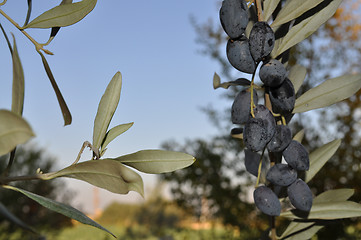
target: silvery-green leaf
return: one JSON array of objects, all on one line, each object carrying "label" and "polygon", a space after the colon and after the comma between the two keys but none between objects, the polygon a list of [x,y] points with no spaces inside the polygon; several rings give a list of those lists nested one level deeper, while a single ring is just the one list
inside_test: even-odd
[{"label": "silvery-green leaf", "polygon": [[6,110],[0,110],[0,156],[5,154],[11,151],[19,144],[25,143],[27,141],[32,137],[35,136],[29,124],[19,115],[10,111]]},{"label": "silvery-green leaf", "polygon": [[263,11],[264,20],[267,21],[270,17],[276,8],[280,1],[281,0],[264,0],[263,4],[264,8],[263,6],[264,13]]},{"label": "silvery-green leaf", "polygon": [[305,133],[304,129],[300,130],[293,138],[293,140],[295,140],[299,142],[300,143],[301,143],[304,137],[304,133]]},{"label": "silvery-green leaf", "polygon": [[353,95],[360,89],[361,85],[361,74],[357,74],[353,75],[344,75],[336,78],[330,79],[315,87],[306,92],[297,99],[296,100],[294,109],[293,113],[305,112],[314,109],[325,107],[341,101]]},{"label": "silvery-green leaf", "polygon": [[13,45],[12,57],[13,71],[13,76],[12,97],[12,101],[11,110],[15,113],[19,115],[22,115],[23,110],[24,98],[24,74],[22,65],[20,59],[14,35],[13,36],[13,40],[14,38]]},{"label": "silvery-green leaf", "polygon": [[169,151],[159,150],[143,150],[135,153],[130,154],[118,157],[118,158],[113,159],[127,165],[133,167],[138,170],[145,173],[152,173],[156,174],[161,173],[170,172],[187,167],[194,163],[195,159],[194,157],[188,154],[180,152]]},{"label": "silvery-green leaf", "polygon": [[297,0],[288,0],[282,8],[274,21],[271,25],[271,27],[274,27],[279,26],[284,23],[288,22],[300,16],[307,11],[311,9],[321,3],[324,0],[305,0],[301,1]]},{"label": "silvery-green leaf", "polygon": [[303,83],[307,73],[307,71],[305,67],[301,65],[295,64],[290,70],[288,77],[294,85],[295,92],[296,94]]},{"label": "silvery-green leaf", "polygon": [[139,174],[138,174],[131,169],[125,166],[120,162],[109,159],[102,160],[92,160],[74,164],[61,170],[56,172],[39,175],[43,180],[48,180],[59,177],[66,177],[73,178],[87,182],[93,185],[107,190],[114,193],[122,194],[126,194],[130,191],[137,191],[142,197],[144,194],[143,181]]},{"label": "silvery-green leaf", "polygon": [[323,9],[312,16],[304,20],[298,24],[292,27],[287,34],[283,37],[279,47],[274,55],[275,56],[279,55],[288,49],[305,39],[313,33],[323,24],[330,18],[333,16],[336,11],[342,0],[333,0],[328,6]]},{"label": "silvery-green leaf", "polygon": [[51,9],[45,12],[39,16],[23,27],[24,29],[29,28],[42,28],[63,27],[68,26],[74,24],[82,19],[89,13],[93,10],[98,0],[84,0],[79,2],[67,4],[62,4]]},{"label": "silvery-green leaf", "polygon": [[310,181],[324,165],[328,160],[332,157],[339,147],[341,143],[341,139],[337,139],[326,144],[309,154],[310,165],[309,170],[305,172],[305,181],[306,183]]},{"label": "silvery-green leaf", "polygon": [[325,226],[316,225],[315,222],[298,222],[292,221],[287,228],[283,233],[279,239],[283,240],[302,240],[309,239],[316,234],[319,230],[323,228]]},{"label": "silvery-green leaf", "polygon": [[107,232],[113,236],[114,237],[116,236],[115,235],[88,217],[83,213],[76,209],[72,207],[56,201],[44,197],[15,187],[6,185],[7,186],[2,186],[5,188],[16,191],[21,193],[40,204],[41,205],[55,212],[56,212],[85,224],[93,226]]},{"label": "silvery-green leaf", "polygon": [[43,65],[49,79],[57,98],[59,105],[61,109],[64,121],[64,125],[70,125],[72,121],[72,117],[68,107],[57,84],[55,79],[53,75],[49,65],[44,55],[39,51],[38,52],[42,59]]},{"label": "silvery-green leaf", "polygon": [[103,142],[101,145],[101,152],[103,152],[108,144],[118,136],[125,132],[131,127],[132,127],[133,123],[132,121],[131,123],[123,124],[116,126],[109,130],[106,134]]},{"label": "silvery-green leaf", "polygon": [[120,72],[117,72],[113,77],[107,87],[100,101],[97,112],[94,122],[93,135],[93,146],[95,149],[99,149],[104,139],[111,120],[117,107],[119,102],[122,84],[122,77]]},{"label": "silvery-green leaf", "polygon": [[350,189],[345,188],[341,189],[334,189],[326,191],[320,194],[313,199],[313,203],[318,203],[335,202],[339,202],[348,200],[354,193],[355,191],[354,189]]},{"label": "silvery-green leaf", "polygon": [[316,219],[327,220],[340,219],[357,217],[361,217],[361,205],[355,202],[349,201],[340,201],[336,202],[330,201],[331,202],[313,203],[312,207],[308,215],[299,211],[295,210],[283,212],[280,216],[293,219]]}]

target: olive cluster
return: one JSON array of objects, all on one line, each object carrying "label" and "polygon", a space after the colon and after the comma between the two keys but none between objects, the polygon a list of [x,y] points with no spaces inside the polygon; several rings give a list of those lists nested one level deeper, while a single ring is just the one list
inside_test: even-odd
[{"label": "olive cluster", "polygon": [[[275,190],[286,186],[288,196],[292,205],[297,209],[304,211],[309,211],[312,205],[312,192],[306,183],[298,177],[298,171],[307,171],[309,167],[309,154],[302,144],[292,139],[292,134],[290,129],[286,124],[285,116],[291,115],[295,104],[295,92],[293,84],[287,77],[287,71],[282,63],[278,60],[270,57],[275,41],[275,34],[267,22],[258,21],[254,23],[248,39],[244,31],[249,23],[249,14],[247,5],[244,0],[223,0],[220,12],[221,25],[229,38],[226,49],[227,57],[231,65],[241,72],[253,74],[252,81],[250,87],[239,92],[236,96],[232,106],[231,115],[232,123],[243,125],[243,140],[246,147],[245,154],[245,160],[246,170],[258,177],[261,156],[258,152],[267,150],[269,154],[273,156],[273,166],[268,169],[266,176],[267,184],[256,188],[254,192],[254,200],[256,205],[263,213],[273,216],[280,215],[281,205]],[[259,64],[262,64],[259,70],[259,77],[263,84],[265,95],[269,96],[269,100],[272,111],[262,104],[258,104],[258,95],[253,86],[253,79]],[[283,158],[286,163],[281,163]]]}]

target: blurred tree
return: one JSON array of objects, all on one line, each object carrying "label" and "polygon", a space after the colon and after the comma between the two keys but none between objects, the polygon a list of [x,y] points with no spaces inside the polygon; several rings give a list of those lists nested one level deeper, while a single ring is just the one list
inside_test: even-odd
[{"label": "blurred tree", "polygon": [[[35,228],[40,227],[43,229],[48,229],[57,230],[64,226],[71,225],[71,219],[42,207],[34,201],[17,192],[8,190],[2,188],[0,191],[0,202],[12,213],[25,223]],[[36,148],[32,145],[28,145],[25,147],[17,148],[13,166],[12,165],[11,174],[21,176],[32,175],[34,174],[33,170],[39,168],[45,172],[50,172],[55,164],[55,159],[46,154],[44,150]],[[64,189],[66,189],[64,182],[58,180],[44,181],[34,181],[22,181],[14,182],[12,185],[52,199],[57,199],[63,202],[70,202],[72,194]],[[10,233],[19,230],[18,226],[11,224],[0,215],[0,239]],[[0,158],[0,172],[2,172],[6,167],[8,160],[8,156],[5,155]],[[23,237],[29,235],[29,232],[23,231]],[[60,191],[63,195],[59,196]]]},{"label": "blurred tree", "polygon": [[[211,106],[203,109],[220,131],[219,135],[209,140],[188,140],[183,144],[171,143],[163,144],[164,148],[181,150],[193,154],[197,160],[192,167],[170,174],[163,175],[163,178],[171,183],[171,191],[175,199],[183,206],[192,207],[199,213],[200,203],[203,196],[208,199],[215,214],[223,219],[225,223],[237,226],[240,230],[244,228],[253,229],[249,225],[258,221],[257,228],[265,229],[266,225],[259,216],[255,217],[254,206],[247,203],[248,192],[246,187],[255,179],[250,179],[248,174],[244,174],[243,155],[243,142],[230,137],[229,131],[232,127],[230,119],[230,108],[220,110]],[[316,176],[310,184],[315,194],[320,193],[328,189],[347,187],[357,189],[353,199],[360,202],[361,196],[361,188],[359,184],[361,180],[361,137],[359,132],[361,113],[361,92],[357,92],[353,97],[329,108],[296,115],[292,120],[293,134],[304,128],[306,134],[303,143],[310,152],[323,144],[336,138],[342,138],[342,144],[336,154]],[[306,67],[308,73],[304,84],[300,90],[299,94],[327,79],[347,73],[355,73],[360,71],[361,53],[361,38],[360,0],[352,0],[343,2],[333,17],[314,34],[290,50],[289,65],[300,64]],[[219,62],[223,81],[229,81],[242,77],[250,77],[233,69],[226,59],[225,50],[227,38],[217,18],[215,25],[212,19],[202,24],[197,23],[196,19],[192,17],[191,21],[197,33],[197,41],[201,46],[201,53]],[[361,239],[361,233],[359,219],[353,219],[345,221],[343,226],[340,222],[319,232],[319,239],[335,239],[346,236],[350,239]],[[240,89],[233,86],[232,91],[225,91],[223,97],[229,100],[230,107],[235,95]]]}]

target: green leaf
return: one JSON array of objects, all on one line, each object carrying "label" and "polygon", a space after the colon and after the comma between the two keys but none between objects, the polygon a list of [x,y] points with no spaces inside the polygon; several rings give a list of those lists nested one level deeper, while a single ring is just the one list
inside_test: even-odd
[{"label": "green leaf", "polygon": [[97,2],[96,0],[82,0],[84,1],[68,4],[63,4],[55,7],[45,12],[33,20],[28,24],[23,27],[24,29],[29,28],[42,28],[63,27],[68,26],[74,24],[82,19],[93,10]]},{"label": "green leaf", "polygon": [[300,16],[307,11],[313,8],[322,2],[324,1],[322,0],[305,0],[301,1],[297,0],[288,0],[282,8],[274,21],[271,25],[271,27],[274,27],[279,26],[284,23],[286,23]]},{"label": "green leaf", "polygon": [[127,131],[134,123],[132,121],[131,123],[123,124],[116,126],[109,130],[106,134],[103,142],[101,145],[101,152],[104,152],[105,149],[108,144],[118,136]]},{"label": "green leaf", "polygon": [[339,147],[341,143],[341,139],[337,139],[326,144],[312,152],[309,156],[310,164],[309,170],[305,172],[305,181],[306,183],[310,181],[324,165],[328,160],[332,157]]},{"label": "green leaf", "polygon": [[314,198],[313,203],[318,203],[337,202],[345,201],[347,200],[354,194],[355,190],[353,189],[349,189],[343,188],[345,189],[335,189],[326,191],[320,194]]},{"label": "green leaf", "polygon": [[[333,0],[329,5],[318,12],[312,16],[304,20],[298,24],[292,27],[287,34],[283,38],[280,44],[280,48],[277,49],[277,53],[274,55],[277,56],[293,46],[305,39],[312,34],[323,24],[330,18],[333,16],[336,11],[342,0]],[[295,2],[302,2],[297,0],[292,0]],[[294,10],[289,12],[295,11]]]},{"label": "green leaf", "polygon": [[296,94],[303,83],[306,76],[307,72],[306,68],[301,65],[295,64],[290,70],[288,77],[294,85],[295,92]]},{"label": "green leaf", "polygon": [[161,173],[170,172],[187,167],[194,163],[195,159],[194,157],[188,154],[180,152],[169,151],[159,150],[143,150],[135,153],[130,154],[119,157],[114,159],[145,173],[152,173],[156,174]]},{"label": "green leaf", "polygon": [[70,125],[72,121],[72,117],[68,107],[57,84],[55,79],[53,75],[49,65],[44,55],[39,51],[38,52],[42,59],[43,65],[49,79],[57,98],[59,105],[61,109],[64,121],[64,125]]},{"label": "green leaf", "polygon": [[117,107],[119,102],[122,84],[122,77],[120,72],[117,72],[113,77],[106,89],[100,101],[97,112],[94,122],[93,137],[93,147],[98,150],[104,140],[108,128],[111,120]]},{"label": "green leaf", "polygon": [[13,46],[12,56],[13,70],[13,76],[12,97],[12,103],[11,110],[15,113],[19,115],[22,115],[23,110],[24,98],[24,74],[23,69],[18,52],[16,43],[14,35],[13,36],[13,41],[14,39]]},{"label": "green leaf", "polygon": [[78,210],[70,206],[64,204],[44,197],[15,187],[6,185],[7,186],[2,186],[5,188],[16,191],[21,193],[40,204],[41,205],[53,211],[78,221],[84,224],[90,225],[107,232],[111,234],[112,236],[116,238],[115,235],[108,230],[103,227],[99,224],[94,221]]},{"label": "green leaf", "polygon": [[263,15],[266,22],[270,17],[276,8],[280,1],[281,0],[266,0],[263,2],[264,8],[264,10]]},{"label": "green leaf", "polygon": [[333,202],[328,202],[314,203],[308,215],[304,215],[306,213],[295,210],[283,212],[280,216],[293,219],[316,219],[327,220],[340,219],[356,217],[361,217],[361,205],[355,202],[349,201],[341,201],[335,202],[331,201]]},{"label": "green leaf", "polygon": [[38,234],[35,230],[26,224],[22,221],[16,216],[12,213],[1,203],[0,204],[0,215],[1,215],[6,219],[11,222],[26,230],[36,234]]},{"label": "green leaf", "polygon": [[19,144],[25,143],[27,141],[32,137],[35,136],[29,124],[19,115],[7,110],[0,110],[0,156],[5,154],[11,151]]},{"label": "green leaf", "polygon": [[134,191],[138,192],[142,196],[144,196],[143,181],[139,174],[138,174],[121,163],[110,159],[106,159],[102,160],[93,160],[87,161],[72,165],[57,172],[53,173],[49,173],[40,175],[43,180],[48,180],[59,177],[65,177],[74,178],[80,180],[85,181],[95,186],[105,189],[114,193],[122,194],[126,194],[130,191]]},{"label": "green leaf", "polygon": [[361,74],[357,74],[353,75],[344,75],[336,78],[330,79],[315,87],[306,92],[297,99],[296,100],[294,109],[292,113],[296,113],[305,112],[314,109],[325,107],[341,101],[348,98],[354,94],[360,89],[361,85]]},{"label": "green leaf", "polygon": [[316,225],[314,222],[298,222],[292,221],[287,228],[283,233],[279,239],[296,240],[302,240],[309,239],[314,235],[321,229],[325,226]]}]

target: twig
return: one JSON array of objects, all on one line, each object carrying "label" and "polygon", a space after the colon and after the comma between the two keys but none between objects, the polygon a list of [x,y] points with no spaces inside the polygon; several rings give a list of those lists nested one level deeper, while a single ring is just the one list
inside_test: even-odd
[{"label": "twig", "polygon": [[258,21],[263,21],[263,15],[262,11],[261,0],[254,0],[256,1],[257,13],[258,17]]},{"label": "twig", "polygon": [[39,43],[34,39],[17,23],[3,11],[0,8],[0,14],[2,15],[10,22],[21,32],[33,43],[35,47],[38,52],[41,50],[45,52],[46,54],[53,55],[53,53],[52,52],[48,50],[43,48],[45,45],[46,44],[41,44]]}]

